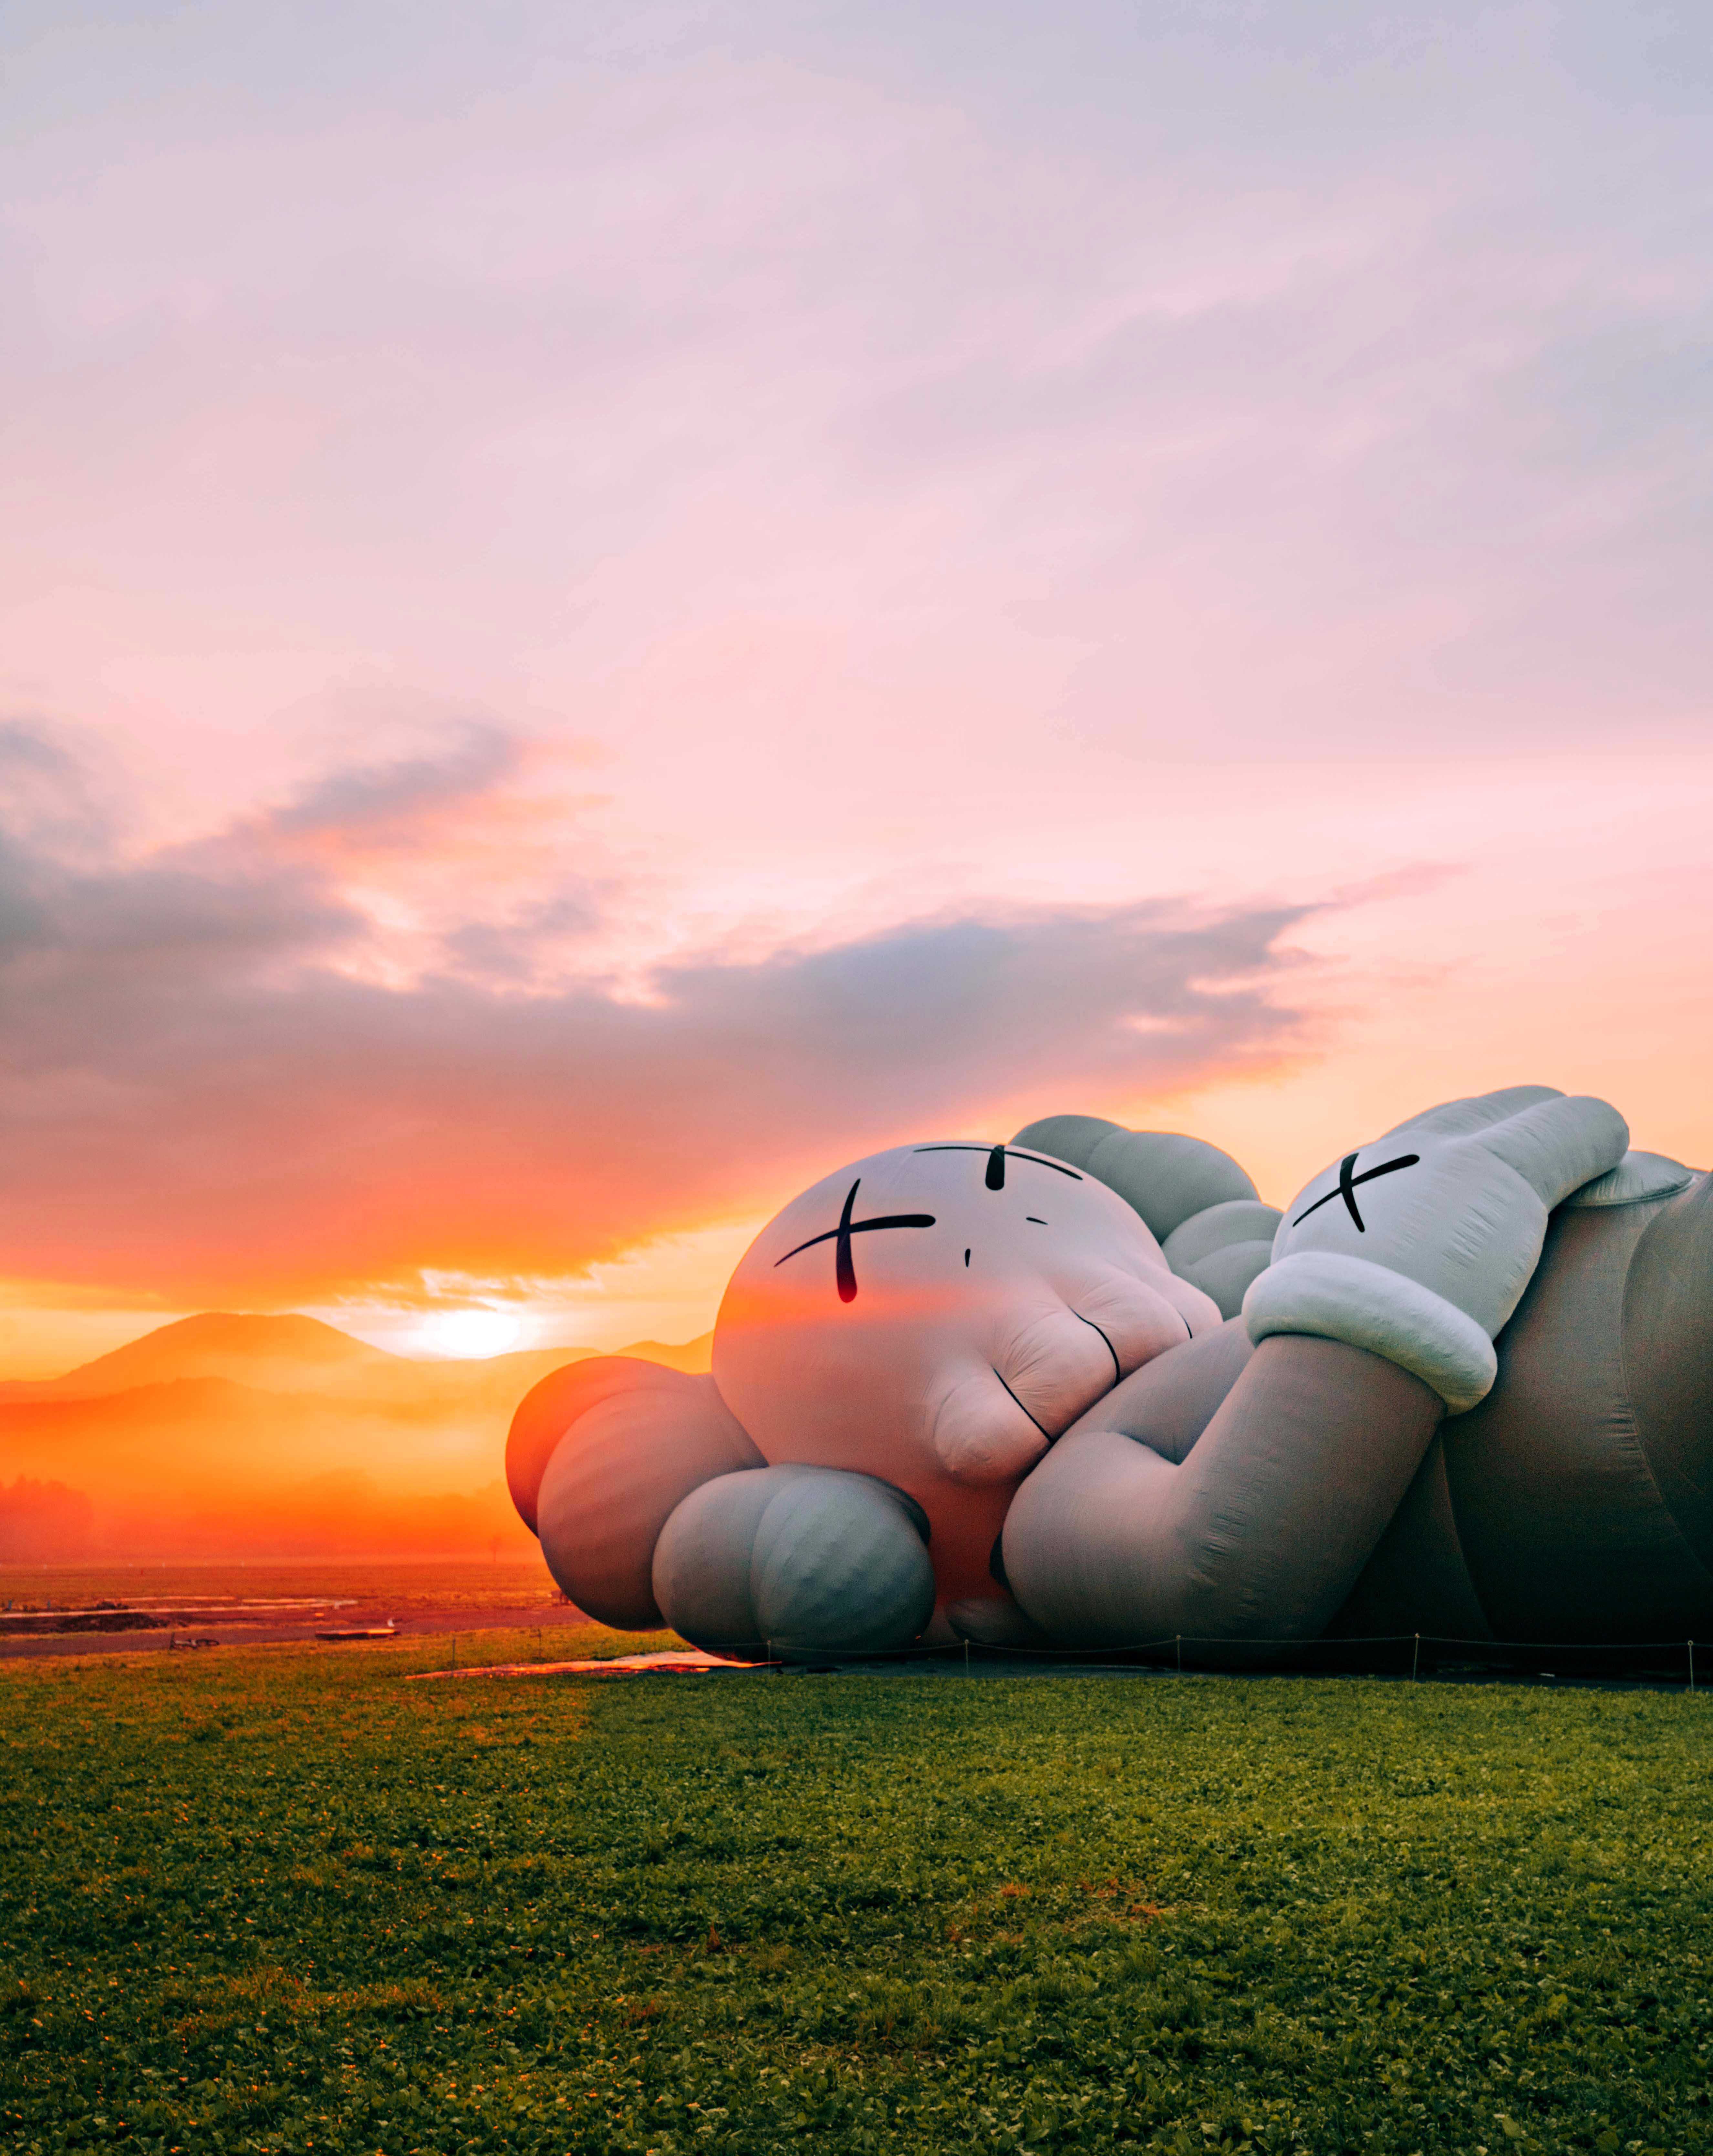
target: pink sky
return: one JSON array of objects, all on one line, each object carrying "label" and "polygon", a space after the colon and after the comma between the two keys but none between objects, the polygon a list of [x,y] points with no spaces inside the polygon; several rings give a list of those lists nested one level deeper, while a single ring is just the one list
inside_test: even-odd
[{"label": "pink sky", "polygon": [[880,1142],[1003,1131],[1059,1107],[1194,1130],[1235,1151],[1275,1201],[1335,1153],[1436,1096],[1526,1080],[1606,1093],[1648,1147],[1713,1162],[1709,542],[1713,448],[1713,36],[1687,11],[1574,7],[686,7],[78,11],[43,1],[10,11],[0,222],[8,321],[0,348],[0,1374],[39,1374],[195,1306],[309,1307],[389,1344],[432,1349],[444,1313],[492,1306],[526,1342],[700,1332],[747,1234],[803,1181]]}]

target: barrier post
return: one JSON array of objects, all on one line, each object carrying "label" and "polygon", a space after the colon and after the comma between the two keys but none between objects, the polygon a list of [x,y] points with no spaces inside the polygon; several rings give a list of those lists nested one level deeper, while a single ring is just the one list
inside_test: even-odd
[{"label": "barrier post", "polygon": [[1695,1690],[1695,1679],[1694,1657],[1694,1643],[1692,1638],[1688,1642],[1689,1672],[1689,1689],[1692,1694]]},{"label": "barrier post", "polygon": [[1418,1677],[1418,1666],[1420,1636],[1418,1632],[1414,1636],[1414,1645],[1413,1655],[1412,1677],[1413,1681],[1417,1681]]},{"label": "barrier post", "polygon": [[1177,1654],[1177,1672],[1181,1677],[1182,1672],[1182,1635],[1177,1635],[1175,1638]]},{"label": "barrier post", "polygon": [[969,1639],[966,1637],[964,1642],[964,1654],[966,1674],[967,1679],[970,1674],[970,1646]]}]

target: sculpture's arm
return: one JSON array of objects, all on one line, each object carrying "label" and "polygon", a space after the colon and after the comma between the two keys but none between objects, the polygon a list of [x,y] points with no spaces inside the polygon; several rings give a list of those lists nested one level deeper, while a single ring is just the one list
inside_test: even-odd
[{"label": "sculpture's arm", "polygon": [[1444,1411],[1440,1399],[1420,1379],[1382,1357],[1327,1339],[1277,1335],[1261,1342],[1180,1465],[1141,1439],[1092,1427],[1093,1415],[1065,1436],[1020,1488],[1006,1521],[1002,1551],[1007,1581],[1026,1613],[1053,1636],[1066,1642],[1125,1646],[1182,1636],[1193,1660],[1249,1660],[1244,1651],[1211,1656],[1205,1642],[1303,1640],[1317,1637],[1349,1592],[1419,1466]]},{"label": "sculpture's arm", "polygon": [[1316,1637],[1354,1584],[1418,1468],[1442,1414],[1467,1410],[1490,1388],[1496,1367],[1493,1343],[1535,1270],[1551,1207],[1623,1157],[1628,1133],[1608,1104],[1530,1086],[1443,1106],[1348,1154],[1312,1181],[1285,1210],[1271,1265],[1248,1291],[1244,1320],[1257,1349],[1181,1465],[1131,1438],[1079,1426],[1021,1487],[1003,1532],[1006,1579],[1029,1617],[1058,1637],[1117,1644],[1168,1638],[1275,1642]]}]

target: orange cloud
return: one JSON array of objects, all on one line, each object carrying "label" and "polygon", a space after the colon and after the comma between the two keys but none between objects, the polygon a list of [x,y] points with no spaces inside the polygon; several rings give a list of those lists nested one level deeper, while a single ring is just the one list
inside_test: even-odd
[{"label": "orange cloud", "polygon": [[[367,977],[377,924],[329,858],[305,858],[305,832],[379,830],[422,870],[455,802],[475,821],[511,767],[504,743],[487,736],[403,767],[340,771],[284,808],[206,840],[135,859],[14,831],[5,859],[11,923],[0,961],[13,1020],[0,1077],[0,1127],[10,1138],[0,1269],[194,1301],[309,1300],[439,1269],[499,1277],[574,1273],[646,1238],[745,1209],[824,1160],[910,1133],[999,1120],[1082,1087],[1097,1093],[1172,1087],[1264,1065],[1289,1051],[1297,1019],[1280,998],[1295,964],[1280,944],[1301,909],[1198,911],[1167,903],[968,912],[768,955],[687,954],[652,966],[638,993],[592,970],[532,981],[539,951],[599,917],[596,901],[568,887],[503,921],[466,918],[442,931],[433,962],[402,980]],[[52,751],[14,731],[11,752],[49,768]]]}]

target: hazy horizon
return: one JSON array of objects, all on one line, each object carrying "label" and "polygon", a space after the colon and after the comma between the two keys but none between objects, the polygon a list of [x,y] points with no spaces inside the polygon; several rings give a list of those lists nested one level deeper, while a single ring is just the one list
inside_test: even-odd
[{"label": "hazy horizon", "polygon": [[396,1360],[427,1364],[495,1363],[521,1356],[559,1353],[575,1357],[654,1348],[679,1353],[706,1344],[710,1333],[684,1342],[629,1342],[596,1344],[587,1341],[546,1340],[523,1348],[510,1342],[489,1346],[474,1329],[468,1347],[404,1352],[351,1327],[334,1325],[309,1312],[209,1311],[191,1312],[151,1324],[68,1368],[55,1367],[49,1370],[0,1368],[0,1395],[8,1387],[51,1383],[105,1363],[156,1337],[206,1321],[287,1321],[300,1317]]},{"label": "hazy horizon", "polygon": [[[505,1437],[515,1404],[531,1386],[582,1349],[544,1348],[485,1358],[404,1360],[310,1318],[209,1312],[160,1329],[55,1380],[0,1383],[0,1566],[180,1560],[185,1562],[528,1555],[535,1547],[512,1506],[501,1472]],[[627,1343],[632,1351],[687,1370],[706,1371],[706,1339],[677,1347],[650,1341]]]}]

